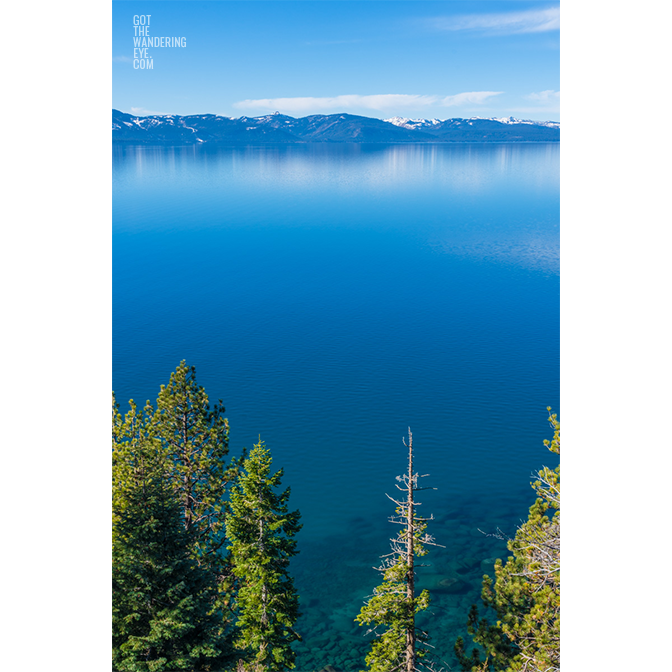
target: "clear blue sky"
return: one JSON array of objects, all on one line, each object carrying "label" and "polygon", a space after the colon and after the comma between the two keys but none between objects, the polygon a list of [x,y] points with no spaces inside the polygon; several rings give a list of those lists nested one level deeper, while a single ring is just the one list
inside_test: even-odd
[{"label": "clear blue sky", "polygon": [[[222,1],[114,0],[113,5],[113,107],[134,114],[187,114],[212,113],[234,117],[263,115],[276,110],[296,117],[343,112],[381,118],[396,116],[430,118],[511,116],[526,119],[559,121],[559,3],[498,0],[445,1],[441,2],[409,1]],[[154,69],[134,69],[134,15],[149,15],[149,37],[186,37],[185,48],[147,48]]]}]

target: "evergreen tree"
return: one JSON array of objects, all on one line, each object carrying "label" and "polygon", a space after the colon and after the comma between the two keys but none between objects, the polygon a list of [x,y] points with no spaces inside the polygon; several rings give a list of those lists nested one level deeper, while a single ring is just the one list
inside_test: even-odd
[{"label": "evergreen tree", "polygon": [[152,429],[168,458],[169,470],[168,476],[182,504],[185,529],[189,536],[192,555],[202,567],[207,568],[216,578],[219,588],[218,608],[222,619],[219,645],[232,650],[232,623],[231,604],[235,583],[226,549],[225,520],[227,492],[239,471],[241,459],[227,460],[229,449],[229,427],[221,400],[211,408],[207,392],[197,383],[195,368],[182,361],[170,377],[169,384],[161,386],[151,423]]},{"label": "evergreen tree", "polygon": [[[217,585],[217,597],[209,607],[208,622],[211,614],[217,614],[219,628],[216,632],[209,629],[211,646],[224,654],[232,651],[231,598],[233,587],[233,579],[225,546],[225,513],[227,489],[238,471],[238,461],[226,461],[228,453],[228,422],[223,416],[224,409],[221,402],[211,409],[204,389],[197,384],[194,367],[188,367],[183,360],[172,375],[167,386],[161,386],[156,411],[149,402],[140,412],[131,399],[129,412],[122,418],[117,405],[113,402],[113,540],[117,539],[121,512],[128,506],[127,490],[135,488],[134,471],[143,448],[149,445],[161,458],[163,478],[181,506],[180,515],[190,557],[200,569],[210,575]],[[196,610],[191,613],[195,619],[201,618]],[[193,621],[194,627],[206,626]]]},{"label": "evergreen tree", "polygon": [[123,421],[117,407],[113,403],[113,423],[116,447],[113,466],[113,669],[130,672],[150,672],[165,670],[208,670],[223,657],[215,644],[221,620],[213,609],[218,589],[212,575],[198,566],[190,556],[190,540],[183,523],[181,506],[166,476],[167,465],[161,446],[151,435],[151,422],[146,413],[138,414],[134,403]]},{"label": "evergreen tree", "polygon": [[290,644],[301,638],[292,628],[299,615],[298,597],[288,570],[289,560],[297,553],[295,535],[301,528],[299,511],[288,512],[289,488],[280,493],[274,491],[280,487],[283,470],[271,473],[272,460],[270,452],[260,440],[244,463],[244,469],[230,494],[230,511],[226,525],[234,573],[240,581],[235,601],[238,633],[237,646],[244,652],[238,668],[272,672],[294,667],[295,655]]},{"label": "evergreen tree", "polygon": [[[486,651],[486,666],[482,669],[479,652],[475,648],[468,657],[461,637],[456,643],[455,650],[463,671],[470,672],[481,669],[512,672],[555,672],[560,670],[559,652],[560,604],[560,467],[552,470],[544,466],[537,474],[537,480],[531,484],[537,495],[537,499],[530,509],[528,520],[518,529],[514,538],[508,540],[508,548],[512,553],[505,565],[498,559],[495,566],[495,582],[488,576],[484,576],[482,596],[485,606],[493,609],[497,615],[497,624],[491,624],[484,618],[479,620],[476,605],[472,607],[468,622],[468,632]],[[544,440],[544,445],[552,452],[560,454],[560,423],[549,407],[549,423],[554,431],[553,440]]]},{"label": "evergreen tree", "polygon": [[147,453],[147,445],[152,443],[151,418],[153,414],[153,410],[149,404],[143,410],[139,412],[133,400],[129,401],[130,410],[122,417],[113,392],[112,399],[112,435],[113,441],[112,464],[113,526],[113,544],[116,537],[120,512],[124,509],[126,502],[124,495],[129,488],[133,487],[135,471],[142,462],[143,455]]},{"label": "evergreen tree", "polygon": [[412,435],[409,428],[409,440],[407,445],[409,452],[408,473],[396,479],[403,485],[397,485],[398,489],[406,493],[406,499],[398,501],[390,497],[396,505],[396,516],[390,519],[403,527],[392,540],[391,553],[384,557],[379,571],[383,574],[383,583],[374,589],[374,593],[363,607],[355,620],[361,625],[373,625],[370,631],[377,635],[365,660],[370,672],[393,672],[398,671],[413,672],[428,653],[427,643],[429,639],[428,634],[415,626],[415,615],[429,606],[430,597],[428,590],[423,590],[419,596],[415,596],[415,556],[424,556],[428,552],[424,545],[436,545],[433,538],[425,532],[428,519],[418,517],[415,510],[414,492],[423,489],[418,487],[419,474],[413,472],[413,448]]},{"label": "evergreen tree", "polygon": [[185,529],[191,536],[194,555],[201,563],[204,559],[221,567],[225,545],[225,528],[224,517],[226,490],[236,477],[238,461],[227,462],[229,447],[229,426],[221,400],[211,409],[205,389],[197,383],[195,368],[182,361],[170,378],[168,385],[161,385],[152,422],[153,430],[169,458],[170,470],[169,476],[179,494],[183,508]]}]

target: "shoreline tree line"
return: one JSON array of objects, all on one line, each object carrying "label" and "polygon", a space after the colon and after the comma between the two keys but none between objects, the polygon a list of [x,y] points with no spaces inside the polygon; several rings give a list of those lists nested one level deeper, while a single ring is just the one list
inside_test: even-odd
[{"label": "shoreline tree line", "polygon": [[[295,668],[296,655],[291,644],[302,639],[293,627],[300,615],[299,598],[289,571],[290,560],[297,552],[296,534],[301,530],[300,513],[289,509],[290,488],[282,489],[283,469],[273,471],[271,452],[260,439],[250,452],[229,458],[229,427],[221,400],[211,407],[206,391],[197,383],[195,369],[182,361],[159,393],[155,407],[148,403],[140,410],[131,399],[129,411],[123,416],[113,394],[112,667],[117,672],[160,672],[164,670],[260,672],[278,672]],[[475,604],[466,620],[474,645],[470,653],[461,637],[454,648],[462,672],[543,672],[559,670],[559,470],[541,469],[533,486],[537,496],[528,519],[507,544],[512,556],[494,566],[495,581],[485,575],[482,594],[486,614],[480,618]],[[401,498],[392,498],[396,514],[389,520],[401,526],[379,568],[382,580],[354,619],[375,635],[365,662],[368,672],[407,672],[443,669],[439,661],[432,659],[429,634],[416,628],[415,615],[430,605],[429,591],[415,592],[415,561],[438,544],[426,528],[431,519],[417,516],[415,494],[421,488],[413,464],[413,436],[408,430],[408,472],[396,479]],[[560,426],[548,408],[553,440],[544,442],[551,451],[559,454]]]}]

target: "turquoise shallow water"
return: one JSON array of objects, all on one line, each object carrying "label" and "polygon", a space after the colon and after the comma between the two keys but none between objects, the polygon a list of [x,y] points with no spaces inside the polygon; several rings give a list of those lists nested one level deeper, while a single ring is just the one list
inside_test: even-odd
[{"label": "turquoise shallow water", "polygon": [[236,148],[116,148],[114,154],[113,229],[113,384],[119,401],[153,399],[181,358],[196,366],[198,379],[214,399],[223,398],[231,425],[231,452],[265,439],[292,490],[292,504],[302,511],[301,552],[292,565],[305,614],[297,626],[304,636],[297,669],[308,671],[330,664],[348,671],[362,668],[367,642],[352,620],[379,579],[373,568],[395,530],[388,522],[395,476],[405,470],[402,438],[411,426],[418,469],[437,490],[424,493],[422,512],[436,516],[430,530],[445,549],[432,549],[419,582],[432,590],[433,602],[426,622],[439,656],[451,664],[453,640],[463,632],[469,605],[478,599],[481,576],[505,550],[504,543],[479,531],[513,533],[532,502],[531,471],[557,462],[541,443],[549,436],[545,407],[559,407],[559,149],[558,145],[343,145]]}]

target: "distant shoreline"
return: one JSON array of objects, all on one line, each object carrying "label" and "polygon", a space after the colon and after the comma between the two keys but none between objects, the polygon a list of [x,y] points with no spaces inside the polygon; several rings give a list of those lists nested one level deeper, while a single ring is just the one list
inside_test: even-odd
[{"label": "distant shoreline", "polygon": [[518,145],[531,144],[537,145],[548,144],[559,145],[561,140],[457,140],[447,141],[443,140],[427,141],[357,141],[353,140],[336,142],[332,141],[258,142],[229,142],[221,141],[194,143],[183,143],[141,142],[113,138],[112,144],[116,146],[139,147],[172,148],[181,147],[252,147],[275,146],[279,147],[290,146],[320,146],[367,145],[393,145],[408,146],[417,145],[424,146],[431,145],[502,144],[514,144]]},{"label": "distant shoreline", "polygon": [[112,132],[114,144],[166,146],[195,146],[199,145],[238,146],[329,144],[464,144],[558,143],[560,139],[559,122],[522,120],[511,117],[495,118],[408,119],[396,117],[387,120],[347,114],[318,115],[296,118],[277,113],[260,117],[247,117],[233,118],[210,114],[194,115],[155,115],[142,117],[112,110]]}]

